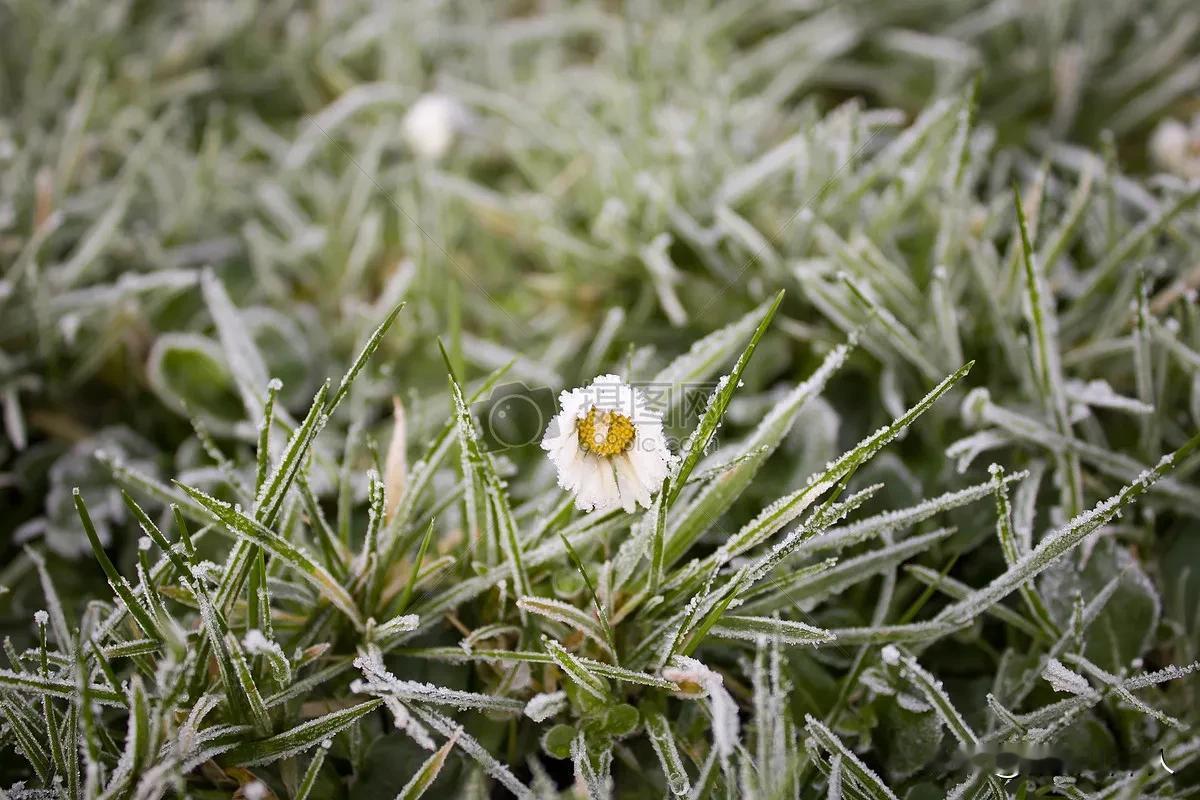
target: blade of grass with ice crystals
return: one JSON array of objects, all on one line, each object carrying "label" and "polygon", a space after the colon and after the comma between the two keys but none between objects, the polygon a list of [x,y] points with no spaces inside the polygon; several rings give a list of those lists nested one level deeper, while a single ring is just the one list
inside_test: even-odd
[{"label": "blade of grass with ice crystals", "polygon": [[[1127,688],[1125,680],[1104,670],[1081,655],[1075,654],[1065,654],[1066,658],[1089,674],[1131,707],[1157,720],[1167,726],[1185,730],[1187,726],[1175,718],[1168,715],[1138,698]],[[1180,677],[1187,672],[1182,672],[1169,677]]]},{"label": "blade of grass with ice crystals", "polygon": [[443,687],[432,684],[400,679],[388,671],[382,660],[382,652],[374,647],[369,647],[354,660],[354,664],[363,674],[363,678],[352,682],[351,691],[385,697],[394,697],[402,700],[450,706],[461,709],[471,709],[485,712],[520,713],[524,707],[523,701],[497,695],[491,695]]},{"label": "blade of grass with ice crystals", "polygon": [[472,419],[456,376],[453,372],[449,356],[439,341],[439,346],[447,369],[454,406],[454,413],[460,445],[463,450],[466,464],[473,474],[479,475],[484,484],[489,502],[497,528],[496,534],[510,567],[515,590],[519,596],[533,595],[531,584],[522,559],[522,550],[507,493],[496,471],[490,455],[482,451]]},{"label": "blade of grass with ice crystals", "polygon": [[567,538],[560,533],[559,536],[572,564],[582,577],[591,599],[604,636],[606,646],[610,653],[616,658],[616,646],[608,614],[596,591],[595,587],[582,561]]},{"label": "blade of grass with ice crystals", "polygon": [[125,752],[122,761],[129,764],[131,774],[139,775],[152,758],[155,745],[148,697],[141,676],[134,674],[129,682],[128,704],[130,711],[127,723],[127,731]]},{"label": "blade of grass with ice crystals", "polygon": [[[498,526],[502,549],[509,563],[515,591],[532,593],[532,586],[523,560],[522,547],[516,523],[512,515],[508,495],[501,481],[495,474],[494,467],[490,471],[490,484],[488,488],[488,496],[494,518]],[[490,456],[488,460],[490,466]]]},{"label": "blade of grass with ice crystals", "polygon": [[[296,428],[280,462],[255,499],[255,519],[267,526],[274,525],[280,509],[309,449],[328,418],[325,409],[329,386],[327,381],[317,393],[303,422]],[[227,558],[220,584],[214,594],[214,599],[218,607],[225,611],[229,610],[241,590],[255,557],[255,543],[251,540],[239,538]]]},{"label": "blade of grass with ice crystals", "polygon": [[571,745],[571,754],[576,782],[581,785],[587,793],[588,800],[608,800],[612,794],[612,782],[610,773],[612,752],[610,744],[599,756],[600,766],[594,765],[584,732],[578,731]]},{"label": "blade of grass with ice crystals", "polygon": [[[989,470],[992,476],[993,488],[997,518],[997,534],[1007,566],[1011,566],[1020,558],[1020,552],[1011,523],[1011,510],[1004,481],[1004,469],[994,463]],[[1021,585],[1019,591],[1033,618],[1045,634],[1052,638],[1059,636],[1061,632],[1053,621],[1045,605],[1033,584],[1027,582]]]},{"label": "blade of grass with ice crystals", "polygon": [[695,342],[686,353],[678,357],[651,379],[650,387],[669,387],[667,395],[659,398],[649,397],[651,406],[666,415],[670,408],[683,401],[683,392],[676,389],[709,379],[721,365],[740,351],[742,344],[768,314],[777,301],[771,300],[763,303],[736,321]]},{"label": "blade of grass with ice crystals", "polygon": [[266,525],[274,524],[287,494],[313,442],[324,426],[327,419],[327,401],[330,383],[326,382],[317,393],[304,420],[294,432],[276,469],[264,483],[261,490],[255,499],[255,518]]},{"label": "blade of grass with ice crystals", "polygon": [[339,383],[337,389],[329,400],[325,414],[332,415],[346,396],[359,373],[377,349],[399,313],[405,306],[405,302],[399,302],[393,306],[389,312],[368,338],[358,355]]},{"label": "blade of grass with ice crystals", "polygon": [[[75,699],[77,686],[74,681],[53,677],[46,678],[33,673],[0,670],[0,689],[7,689],[35,695],[46,695],[63,699]],[[107,686],[89,685],[88,693],[97,703],[120,708],[125,708],[125,698],[123,694],[114,691]]]},{"label": "blade of grass with ice crystals", "polygon": [[609,635],[604,626],[600,624],[588,613],[568,603],[555,599],[530,596],[517,598],[517,605],[521,610],[536,614],[566,625],[572,632],[577,631],[594,641],[607,651],[611,657],[615,657],[615,652],[609,639]]},{"label": "blade of grass with ice crystals", "polygon": [[[1034,253],[1029,237],[1020,191],[1014,186],[1015,206],[1019,232],[1026,296],[1025,309],[1033,335],[1037,381],[1044,404],[1060,435],[1070,436],[1070,425],[1057,338],[1057,322],[1053,311],[1045,299],[1042,277],[1034,261]],[[1064,506],[1072,516],[1079,513],[1083,507],[1082,480],[1078,455],[1074,453],[1055,451],[1055,457],[1059,462]]]},{"label": "blade of grass with ice crystals", "polygon": [[[397,650],[397,654],[453,663],[482,662],[549,664],[557,663],[552,655],[533,651],[473,649],[470,653],[458,646],[442,647],[406,648]],[[573,656],[576,662],[596,675],[601,677],[648,686],[668,691],[675,691],[679,688],[675,683],[650,673],[637,671],[594,660],[583,656]]]},{"label": "blade of grass with ice crystals", "polygon": [[853,781],[868,798],[891,800],[899,799],[873,771],[869,768],[830,730],[812,715],[806,715],[806,731],[816,744],[834,756],[841,758],[843,777],[843,782]]},{"label": "blade of grass with ice crystals", "polygon": [[277,379],[271,379],[267,385],[267,394],[264,406],[262,422],[260,422],[256,456],[256,467],[255,492],[256,496],[261,493],[267,478],[270,466],[270,442],[274,413],[274,408],[278,392],[282,387],[282,383]]},{"label": "blade of grass with ice crystals", "polygon": [[646,731],[660,764],[670,793],[676,796],[681,796],[689,793],[691,786],[684,764],[679,754],[670,724],[662,712],[654,711],[645,715]]},{"label": "blade of grass with ice crystals", "polygon": [[[452,435],[456,430],[457,421],[453,413],[431,441],[421,459],[413,464],[409,474],[409,480],[400,504],[380,535],[381,546],[386,553],[384,563],[393,563],[399,556],[396,550],[409,544],[407,537],[400,535],[403,527],[409,523],[416,509],[416,504],[428,487],[455,439]],[[489,374],[472,395],[468,407],[490,391],[511,366],[511,362]]]},{"label": "blade of grass with ice crystals", "polygon": [[[65,750],[66,765],[63,771],[66,777],[65,793],[67,797],[80,797],[80,748],[67,746]],[[63,724],[56,733],[59,739],[64,742],[78,742],[81,734],[79,723],[78,706],[74,703],[69,703],[64,716]]]},{"label": "blade of grass with ice crystals", "polygon": [[[827,490],[853,471],[895,438],[970,371],[975,361],[969,361],[932,389],[928,394],[892,423],[879,429],[827,466],[821,474],[810,477],[800,494],[790,495],[786,505],[777,510],[782,514],[788,513],[798,505],[811,503],[811,499]],[[741,532],[730,542],[731,552],[742,552],[763,538],[758,527]]]},{"label": "blade of grass with ice crystals", "polygon": [[8,723],[9,732],[20,748],[22,754],[33,769],[39,780],[44,784],[49,784],[52,769],[49,755],[44,746],[46,736],[39,720],[29,720],[22,716],[19,704],[12,701],[9,697],[0,695],[0,710]]},{"label": "blade of grass with ice crystals", "polygon": [[934,709],[943,722],[959,742],[962,747],[971,750],[977,746],[978,738],[952,703],[939,681],[924,669],[911,654],[901,654],[902,675],[917,688]]},{"label": "blade of grass with ice crystals", "polygon": [[459,735],[457,731],[447,740],[445,744],[426,760],[397,796],[395,800],[416,800],[423,796],[437,778],[449,754],[455,745]]},{"label": "blade of grass with ice crystals", "polygon": [[[960,600],[971,593],[971,587],[949,576],[922,565],[911,564],[905,566],[904,570],[922,583],[929,587],[938,589],[954,600]],[[1045,632],[1020,614],[1000,603],[990,607],[986,612],[1014,628],[1039,641],[1047,641]],[[908,621],[902,618],[902,622]]]},{"label": "blade of grass with ice crystals", "polygon": [[888,334],[886,340],[890,346],[920,371],[928,379],[935,379],[941,371],[923,354],[928,350],[906,326],[872,297],[868,289],[846,273],[841,273],[839,277],[841,281],[853,295],[884,327]]},{"label": "blade of grass with ice crystals", "polygon": [[363,583],[361,594],[364,606],[369,614],[375,611],[378,601],[378,592],[381,581],[379,555],[377,546],[378,534],[384,518],[385,488],[379,473],[374,467],[368,471],[367,512],[367,524],[363,539],[363,544],[358,558],[359,576]]},{"label": "blade of grass with ice crystals", "polygon": [[[1098,471],[1124,481],[1132,481],[1149,467],[1120,452],[1101,447],[1074,436],[1063,436],[1030,417],[1007,409],[992,402],[985,389],[978,388],[964,402],[965,406],[974,406],[978,411],[978,416],[983,422],[995,426],[1020,439],[1051,450],[1057,448],[1074,452]],[[1200,490],[1187,482],[1166,477],[1151,484],[1150,489],[1160,495],[1177,501],[1179,510],[1193,516],[1200,505]]]},{"label": "blade of grass with ice crystals", "polygon": [[973,619],[986,608],[1002,599],[1023,583],[1035,577],[1079,544],[1088,535],[1113,518],[1196,449],[1200,444],[1200,434],[1196,434],[1174,452],[1163,457],[1156,466],[1125,486],[1115,495],[1099,503],[1091,509],[1076,516],[1063,526],[1046,535],[1035,548],[985,587],[940,612],[934,620],[961,623]]},{"label": "blade of grass with ice crystals", "polygon": [[321,768],[324,762],[328,750],[324,744],[330,740],[324,740],[314,753],[294,796],[294,800],[307,800],[315,785]]},{"label": "blade of grass with ice crystals", "polygon": [[[966,488],[945,493],[907,508],[884,512],[846,525],[829,528],[805,542],[799,550],[805,554],[843,549],[890,531],[896,531],[913,526],[934,516],[982,499],[993,492],[993,482],[987,481]],[[1004,485],[1021,479],[1028,474],[1023,471],[1004,476],[1001,480]]]},{"label": "blade of grass with ice crystals", "polygon": [[913,537],[866,553],[818,573],[804,575],[798,580],[789,575],[763,586],[764,595],[748,601],[742,608],[749,613],[767,613],[776,609],[798,605],[802,608],[810,608],[824,598],[832,596],[923,551],[954,533],[954,528],[943,528],[923,535]]},{"label": "blade of grass with ice crystals", "polygon": [[[713,591],[713,585],[720,570],[725,562],[723,554],[717,552],[707,566],[703,586],[687,600],[681,612],[673,613],[665,623],[653,629],[634,651],[634,662],[639,662],[644,651],[648,648],[659,653],[656,663],[658,669],[664,667],[685,641],[696,625],[699,618],[710,627],[736,597],[736,593],[747,577],[745,570],[740,570],[718,590]],[[703,637],[695,638],[697,646]],[[662,647],[663,641],[668,641],[667,648]]]},{"label": "blade of grass with ice crystals", "polygon": [[[128,493],[122,490],[122,499],[142,530],[162,551],[179,576],[195,581],[192,570],[191,557],[186,561],[170,543],[162,532],[141,507]],[[156,576],[161,580],[168,576]]]},{"label": "blade of grass with ice crystals", "polygon": [[683,456],[672,480],[671,494],[668,498],[668,505],[674,503],[693,469],[702,457],[723,417],[726,409],[740,381],[740,377],[783,299],[784,293],[781,289],[763,315],[746,347],[742,352],[730,373],[720,381],[710,397],[698,425],[689,436],[683,447]]},{"label": "blade of grass with ice crystals", "polygon": [[801,622],[770,617],[727,615],[721,617],[711,630],[712,635],[720,637],[751,641],[757,641],[763,638],[784,645],[807,645],[832,641],[834,637],[830,632]]},{"label": "blade of grass with ice crystals", "polygon": [[248,517],[228,504],[191,487],[177,483],[180,489],[206,509],[215,518],[241,539],[261,547],[291,567],[351,620],[358,629],[362,627],[361,616],[350,594],[331,574],[313,560],[305,552],[279,536],[259,522]]},{"label": "blade of grass with ice crystals", "polygon": [[224,757],[239,766],[256,766],[271,763],[280,759],[295,756],[308,750],[349,727],[382,705],[383,700],[373,699],[346,709],[341,709],[309,721],[269,738],[239,745]]},{"label": "blade of grass with ice crystals", "polygon": [[[938,716],[959,742],[962,751],[974,755],[978,746],[978,737],[952,703],[941,682],[923,668],[911,654],[902,654],[901,659],[903,677],[907,678],[920,692],[934,709]],[[1007,794],[993,775],[987,775],[985,780],[993,796],[997,798],[1007,798]]]},{"label": "blade of grass with ice crystals", "polygon": [[480,742],[468,734],[452,720],[432,710],[417,705],[412,708],[413,713],[429,726],[448,738],[457,735],[457,746],[481,765],[489,775],[511,792],[519,800],[535,800],[534,794],[523,784],[519,781],[508,767],[494,758]]},{"label": "blade of grass with ice crystals", "polygon": [[334,576],[340,580],[347,578],[347,563],[350,556],[345,554],[341,544],[328,521],[304,474],[297,474],[296,485],[308,519],[308,526],[315,535],[326,564]]},{"label": "blade of grass with ice crystals", "polygon": [[[38,630],[38,647],[40,675],[45,678],[49,677],[49,664],[46,631],[46,623],[40,614],[35,619],[35,623]],[[66,758],[63,751],[63,742],[55,736],[50,736],[50,754],[57,773],[62,776],[66,769]],[[44,694],[42,698],[43,730],[52,731],[56,730],[56,715],[54,706],[49,695]]]},{"label": "blade of grass with ice crystals", "polygon": [[666,498],[670,483],[670,478],[665,478],[653,508],[654,514],[654,521],[651,536],[651,556],[650,591],[651,595],[656,595],[663,578],[665,560],[666,514]]},{"label": "blade of grass with ice crystals", "polygon": [[567,677],[577,684],[585,692],[598,700],[604,701],[608,699],[609,693],[609,686],[604,679],[595,674],[576,657],[570,653],[559,643],[547,637],[543,637],[543,645],[554,661]]},{"label": "blade of grass with ice crystals", "polygon": [[436,522],[436,518],[431,518],[425,534],[422,540],[412,566],[409,576],[396,607],[396,615],[404,614],[411,601],[420,573],[420,569],[433,537]]},{"label": "blade of grass with ice crystals", "polygon": [[670,564],[682,556],[696,539],[725,512],[742,493],[791,429],[798,415],[810,399],[820,394],[831,376],[842,366],[856,343],[856,338],[851,336],[851,342],[834,347],[809,378],[795,387],[763,420],[746,440],[740,451],[746,457],[702,488],[673,524],[668,533],[665,563]]},{"label": "blade of grass with ice crystals", "polygon": [[266,709],[252,679],[248,688],[242,680],[244,676],[240,672],[230,645],[233,640],[223,613],[213,603],[201,585],[197,584],[193,590],[200,608],[200,616],[209,647],[217,666],[221,683],[225,688],[224,700],[229,707],[232,717],[238,722],[258,725],[261,733],[270,732]]},{"label": "blade of grass with ice crystals", "polygon": [[843,501],[835,501],[836,494],[832,496],[800,526],[789,534],[766,553],[755,560],[749,570],[749,580],[751,585],[770,573],[808,539],[847,516],[868,500],[881,488],[883,484],[875,484],[855,493]]},{"label": "blade of grass with ice crystals", "polygon": [[251,715],[249,720],[260,734],[269,734],[271,730],[271,722],[264,702],[256,684],[244,651],[240,643],[234,635],[226,633],[225,648],[232,662],[235,677],[245,697],[249,702],[249,708]]},{"label": "blade of grass with ice crystals", "polygon": [[128,580],[121,576],[103,548],[79,489],[75,488],[73,492],[74,503],[90,545],[108,580],[110,586],[129,612],[133,616],[147,636],[161,640],[161,634],[149,613],[136,598]]}]

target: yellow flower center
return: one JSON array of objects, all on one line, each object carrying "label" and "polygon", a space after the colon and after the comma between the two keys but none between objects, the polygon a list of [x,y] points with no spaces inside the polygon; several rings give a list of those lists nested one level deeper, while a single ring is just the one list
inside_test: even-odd
[{"label": "yellow flower center", "polygon": [[593,406],[585,416],[575,420],[581,448],[586,452],[605,457],[611,457],[622,453],[629,449],[633,442],[635,434],[634,424],[629,417],[611,410],[599,411]]}]

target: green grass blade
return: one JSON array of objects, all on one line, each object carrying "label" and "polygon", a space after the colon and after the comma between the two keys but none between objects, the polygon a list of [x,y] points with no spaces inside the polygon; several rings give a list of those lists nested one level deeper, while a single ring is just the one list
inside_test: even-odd
[{"label": "green grass blade", "polygon": [[351,707],[332,712],[265,739],[240,745],[231,750],[225,757],[233,763],[243,766],[254,766],[272,763],[281,759],[295,756],[315,747],[351,726],[382,705],[383,700],[373,699]]},{"label": "green grass blade", "polygon": [[740,355],[731,372],[720,382],[710,397],[700,421],[685,443],[679,467],[672,479],[672,493],[668,500],[668,505],[674,503],[692,471],[703,456],[722,419],[745,368],[783,300],[784,292],[780,291],[761,318],[747,345]]},{"label": "green grass blade", "polygon": [[238,538],[262,548],[285,563],[349,618],[360,629],[363,623],[359,612],[349,592],[323,567],[316,563],[302,550],[296,547],[257,521],[248,517],[227,503],[213,498],[197,489],[181,484],[177,484],[186,494],[204,508]]},{"label": "green grass blade", "polygon": [[401,790],[397,796],[396,800],[417,800],[424,795],[437,778],[449,754],[457,741],[457,735],[452,735],[450,739],[423,763],[417,772]]}]

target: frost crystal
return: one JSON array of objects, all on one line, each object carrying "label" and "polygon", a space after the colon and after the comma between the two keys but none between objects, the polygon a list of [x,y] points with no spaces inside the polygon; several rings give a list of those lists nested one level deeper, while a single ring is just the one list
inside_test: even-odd
[{"label": "frost crystal", "polygon": [[252,655],[260,655],[278,649],[277,645],[269,640],[259,629],[249,629],[246,634],[242,642],[243,646],[247,652]]},{"label": "frost crystal", "polygon": [[1092,687],[1084,677],[1066,667],[1056,659],[1050,659],[1045,666],[1042,675],[1055,691],[1068,693],[1080,696],[1086,696],[1093,693]]},{"label": "frost crystal", "polygon": [[560,712],[566,705],[566,694],[564,690],[551,693],[542,693],[534,695],[526,704],[524,710],[525,715],[537,722],[542,722]]}]

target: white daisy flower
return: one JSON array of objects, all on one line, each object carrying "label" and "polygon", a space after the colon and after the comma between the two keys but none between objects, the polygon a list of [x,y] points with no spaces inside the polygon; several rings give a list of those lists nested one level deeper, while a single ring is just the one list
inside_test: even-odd
[{"label": "white daisy flower", "polygon": [[643,394],[614,375],[601,375],[586,387],[562,392],[559,399],[560,410],[545,432],[542,445],[558,469],[558,485],[575,494],[577,508],[587,511],[601,511],[619,507],[630,513],[639,504],[647,508],[675,459],[667,447],[659,412],[652,409]]},{"label": "white daisy flower", "polygon": [[1159,123],[1152,135],[1149,146],[1152,157],[1159,166],[1187,180],[1200,180],[1200,113],[1193,117],[1190,126],[1176,119],[1166,119]]}]

